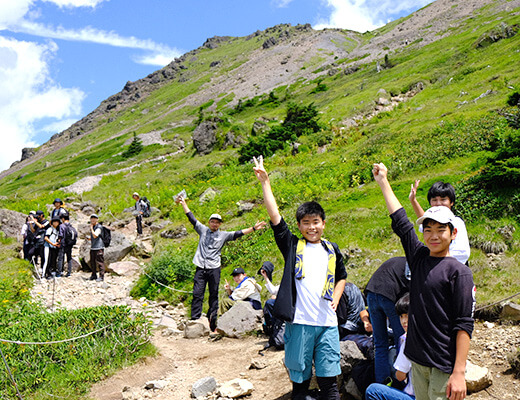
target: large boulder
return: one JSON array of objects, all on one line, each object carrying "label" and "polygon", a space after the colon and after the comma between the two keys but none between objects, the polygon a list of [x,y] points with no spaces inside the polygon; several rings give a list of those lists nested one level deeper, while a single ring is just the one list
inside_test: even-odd
[{"label": "large boulder", "polygon": [[139,265],[134,262],[130,261],[119,261],[110,264],[107,268],[107,271],[114,273],[119,276],[131,276],[139,271]]},{"label": "large boulder", "polygon": [[202,337],[209,334],[210,330],[209,321],[206,317],[202,317],[197,320],[191,320],[187,321],[184,330],[184,337],[188,339],[194,339]]},{"label": "large boulder", "polygon": [[26,220],[26,215],[22,213],[10,210],[4,209],[0,209],[0,231],[4,232],[7,237],[11,237],[16,238],[20,231]]},{"label": "large boulder", "polygon": [[514,321],[520,321],[520,305],[517,304],[512,302],[508,302],[504,304],[500,317],[502,318],[500,319],[506,319]]},{"label": "large boulder", "polygon": [[[132,250],[133,246],[131,242],[121,233],[112,230],[111,235],[111,243],[109,247],[105,248],[104,255],[105,265],[106,265],[120,261]],[[85,240],[80,247],[79,256],[85,263],[90,264],[90,241]]]},{"label": "large boulder", "polygon": [[223,314],[217,321],[217,331],[221,334],[229,337],[236,338],[242,337],[247,333],[256,329],[261,318],[262,314],[262,310],[254,310],[250,303],[246,301],[237,301],[232,308]]},{"label": "large boulder", "polygon": [[216,122],[210,121],[203,121],[194,131],[192,137],[194,146],[199,155],[205,155],[211,153],[216,142],[216,134],[218,127]]}]

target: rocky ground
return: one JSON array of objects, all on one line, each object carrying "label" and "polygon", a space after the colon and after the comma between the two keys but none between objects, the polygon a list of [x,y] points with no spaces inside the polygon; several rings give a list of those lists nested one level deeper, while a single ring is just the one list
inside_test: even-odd
[{"label": "rocky ground", "polygon": [[[266,337],[253,335],[240,339],[223,338],[211,339],[207,336],[195,339],[185,339],[183,333],[186,311],[182,305],[175,307],[164,302],[160,303],[129,297],[129,290],[139,273],[138,269],[126,276],[107,275],[104,282],[88,281],[89,273],[76,272],[71,277],[48,281],[36,282],[33,291],[34,296],[39,297],[49,308],[63,307],[69,309],[107,304],[112,305],[121,304],[130,306],[133,310],[144,312],[153,320],[155,328],[152,340],[160,353],[157,357],[144,360],[133,366],[125,369],[93,386],[90,396],[97,400],[139,400],[147,398],[176,400],[189,399],[194,382],[206,377],[214,377],[219,386],[235,378],[247,379],[255,387],[248,399],[289,399],[290,383],[283,364],[283,352],[270,350],[260,353],[266,343]],[[494,383],[489,388],[467,396],[471,400],[492,399],[517,399],[520,384],[510,371],[507,355],[520,344],[520,326],[479,321],[476,325],[469,358],[475,364],[489,369]],[[146,389],[146,383],[156,384],[158,388]]]}]

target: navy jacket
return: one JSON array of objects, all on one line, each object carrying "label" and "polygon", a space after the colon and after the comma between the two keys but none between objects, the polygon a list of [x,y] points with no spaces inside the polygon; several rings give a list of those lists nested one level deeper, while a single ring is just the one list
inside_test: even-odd
[{"label": "navy jacket", "polygon": [[[274,307],[273,314],[278,318],[284,321],[293,322],[295,312],[296,296],[295,270],[296,254],[297,245],[299,238],[290,231],[285,221],[282,219],[278,225],[271,224],[274,234],[275,240],[285,260],[285,264],[282,278]],[[335,282],[347,278],[347,273],[344,264],[342,255],[336,243],[332,243],[336,254],[336,261]]]}]

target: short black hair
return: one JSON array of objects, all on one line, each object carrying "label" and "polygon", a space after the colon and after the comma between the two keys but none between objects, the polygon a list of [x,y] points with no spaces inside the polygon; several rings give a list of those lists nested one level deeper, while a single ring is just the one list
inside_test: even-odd
[{"label": "short black hair", "polygon": [[70,217],[69,218],[69,213],[62,213],[60,217],[60,219],[62,219],[66,221],[69,221]]},{"label": "short black hair", "polygon": [[456,199],[455,191],[454,187],[449,183],[445,183],[441,181],[437,181],[430,188],[427,195],[428,203],[430,203],[432,198],[439,196],[442,197],[448,197],[452,203],[455,203],[455,197]]},{"label": "short black hair", "polygon": [[430,225],[432,223],[436,223],[442,225],[448,226],[449,230],[450,228],[450,233],[453,233],[454,227],[454,225],[450,222],[443,224],[430,218],[425,218],[422,223],[423,229]]},{"label": "short black hair", "polygon": [[299,206],[296,212],[296,219],[298,223],[307,215],[312,216],[319,216],[323,220],[325,220],[325,211],[319,203],[315,201],[311,201],[303,203]]},{"label": "short black hair", "polygon": [[395,305],[395,309],[397,314],[400,316],[404,314],[408,314],[409,310],[410,297],[409,292],[408,292],[403,295],[403,296],[399,298]]}]

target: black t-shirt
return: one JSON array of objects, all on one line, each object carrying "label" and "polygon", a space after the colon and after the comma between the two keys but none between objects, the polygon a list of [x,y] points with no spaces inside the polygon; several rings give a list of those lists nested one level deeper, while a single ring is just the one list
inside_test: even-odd
[{"label": "black t-shirt", "polygon": [[410,302],[407,337],[405,351],[405,355],[411,360],[421,365],[436,368],[446,373],[452,373],[456,355],[456,340],[457,332],[461,330],[465,331],[471,336],[474,324],[473,314],[475,303],[475,289],[471,270],[466,266],[452,257],[432,257],[429,250],[418,238],[416,233],[403,208],[391,214],[393,231],[400,237],[411,271]]},{"label": "black t-shirt", "polygon": [[409,290],[409,281],[406,277],[405,271],[406,261],[406,257],[394,257],[384,262],[374,273],[370,279],[365,289],[365,296],[369,290],[373,293],[382,295],[386,297],[394,303]]}]

